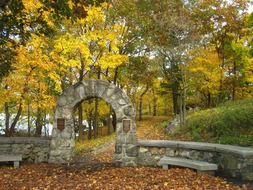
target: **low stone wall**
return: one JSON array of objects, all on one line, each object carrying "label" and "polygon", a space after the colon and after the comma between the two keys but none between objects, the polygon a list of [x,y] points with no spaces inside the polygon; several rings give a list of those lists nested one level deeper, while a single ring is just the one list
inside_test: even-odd
[{"label": "low stone wall", "polygon": [[164,156],[181,157],[195,160],[206,161],[212,163],[218,164],[218,169],[217,173],[229,177],[239,178],[245,180],[253,180],[253,148],[249,148],[236,146],[216,144],[206,143],[175,141],[148,140],[142,140],[138,142],[139,151],[137,159],[138,165],[157,166],[158,161]]},{"label": "low stone wall", "polygon": [[0,154],[10,153],[17,154],[22,154],[23,161],[39,163],[37,162],[48,162],[50,145],[50,139],[46,138],[26,137],[0,137]]}]

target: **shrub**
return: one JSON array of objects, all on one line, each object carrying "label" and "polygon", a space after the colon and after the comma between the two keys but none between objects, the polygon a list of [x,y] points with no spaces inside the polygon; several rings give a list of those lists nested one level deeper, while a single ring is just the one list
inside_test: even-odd
[{"label": "shrub", "polygon": [[226,143],[231,144],[243,144],[244,140],[246,142],[244,144],[253,144],[253,140],[250,140],[250,135],[253,135],[253,100],[241,100],[243,101],[228,102],[216,108],[209,109],[196,112],[192,114],[187,117],[186,125],[183,130],[189,132],[194,140],[199,141],[209,141]]}]

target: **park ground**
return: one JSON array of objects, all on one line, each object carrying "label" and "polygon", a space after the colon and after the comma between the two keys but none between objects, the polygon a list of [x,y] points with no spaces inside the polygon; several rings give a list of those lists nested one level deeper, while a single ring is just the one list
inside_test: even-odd
[{"label": "park ground", "polygon": [[[114,190],[126,190],[130,189],[139,190],[157,189],[162,190],[208,190],[251,190],[253,187],[249,184],[244,184],[236,185],[219,177],[210,176],[206,174],[198,173],[192,170],[184,168],[178,168],[174,167],[168,170],[162,170],[161,168],[147,167],[120,167],[113,163],[114,135],[100,139],[87,142],[77,143],[76,158],[70,165],[58,165],[42,163],[40,164],[21,164],[21,167],[16,169],[10,166],[0,166],[0,190],[43,189],[78,189],[91,190],[95,189]],[[167,138],[164,134],[163,128],[157,126],[165,120],[170,119],[163,117],[158,117],[154,118],[147,118],[143,121],[138,123],[137,132],[138,139],[163,139]]]}]

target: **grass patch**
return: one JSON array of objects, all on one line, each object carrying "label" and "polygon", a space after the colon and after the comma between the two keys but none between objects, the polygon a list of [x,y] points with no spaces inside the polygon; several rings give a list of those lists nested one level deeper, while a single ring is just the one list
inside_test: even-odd
[{"label": "grass patch", "polygon": [[248,146],[253,146],[253,100],[241,100],[243,101],[229,102],[223,104],[216,108],[209,109],[200,111],[193,113],[187,117],[187,122],[186,126],[180,129],[177,133],[185,134],[186,136],[191,137],[192,140],[196,141],[215,142],[215,143],[230,144]]}]

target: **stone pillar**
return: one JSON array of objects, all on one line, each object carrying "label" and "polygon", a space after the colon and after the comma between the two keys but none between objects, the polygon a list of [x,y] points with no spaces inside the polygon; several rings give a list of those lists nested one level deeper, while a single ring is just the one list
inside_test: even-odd
[{"label": "stone pillar", "polygon": [[50,163],[68,163],[71,161],[75,144],[74,122],[72,113],[73,113],[72,107],[62,107],[58,105],[58,106],[55,113],[54,124],[52,134],[52,138],[50,147],[49,162]]},{"label": "stone pillar", "polygon": [[[73,123],[73,119],[70,119],[60,118],[65,120],[65,128],[62,130],[57,129],[57,126],[53,128],[52,137],[50,148],[49,163],[68,163],[70,162],[73,155],[73,152],[75,144],[75,136]],[[57,120],[58,118],[55,118],[55,125],[57,125]]]},{"label": "stone pillar", "polygon": [[[138,150],[136,144],[137,140],[136,139],[135,131],[136,129],[135,123],[133,120],[129,119],[123,119],[122,122],[118,122],[117,125],[116,137],[115,150],[115,161],[120,163],[123,166],[136,166],[137,164],[137,160]],[[126,121],[129,122],[129,130],[128,127],[126,125]]]}]

